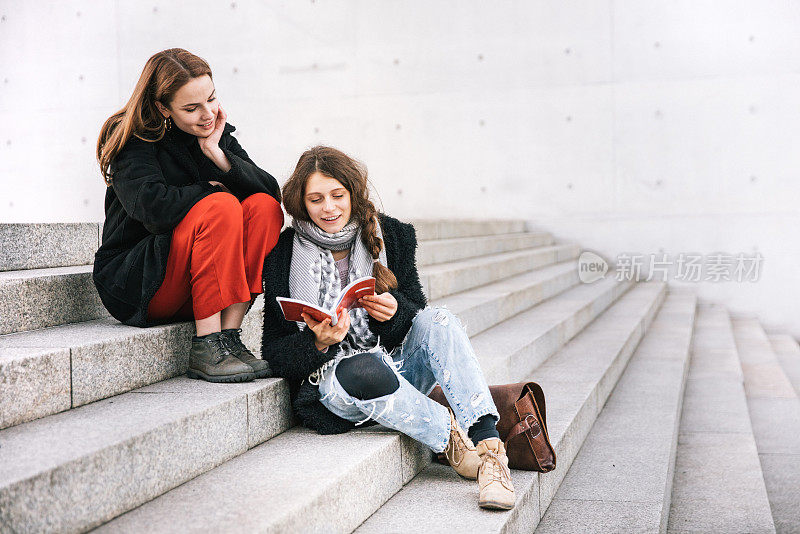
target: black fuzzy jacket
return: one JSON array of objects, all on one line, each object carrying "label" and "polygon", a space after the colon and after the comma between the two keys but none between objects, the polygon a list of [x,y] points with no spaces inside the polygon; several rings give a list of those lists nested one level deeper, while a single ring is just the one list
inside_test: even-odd
[{"label": "black fuzzy jacket", "polygon": [[173,229],[199,200],[222,189],[207,183],[211,180],[222,182],[240,201],[253,193],[264,192],[280,201],[279,187],[275,178],[254,164],[231,133],[236,128],[227,124],[218,144],[231,164],[231,169],[225,174],[202,154],[196,137],[174,127],[158,142],[146,142],[134,137],[129,140],[112,163],[113,178],[105,199],[105,221],[101,245],[95,256],[93,280],[103,303],[113,317],[125,324],[142,327],[151,325],[146,316],[149,303],[164,280]]},{"label": "black fuzzy jacket", "polygon": [[[266,258],[263,272],[265,301],[262,355],[277,375],[286,378],[289,382],[293,408],[303,425],[324,434],[342,433],[354,428],[354,424],[331,413],[321,402],[318,387],[305,380],[309,374],[334,357],[339,345],[333,345],[324,353],[316,349],[313,332],[308,328],[301,331],[295,322],[285,320],[275,297],[289,297],[289,276],[293,247],[294,229],[288,228],[282,232],[276,246]],[[398,287],[390,292],[398,302],[397,313],[389,320],[383,323],[369,317],[369,327],[380,339],[381,344],[388,352],[401,344],[410,328],[413,318],[427,303],[420,284],[415,262],[416,234],[413,226],[380,213],[379,218],[385,244],[388,267],[397,277]]]}]

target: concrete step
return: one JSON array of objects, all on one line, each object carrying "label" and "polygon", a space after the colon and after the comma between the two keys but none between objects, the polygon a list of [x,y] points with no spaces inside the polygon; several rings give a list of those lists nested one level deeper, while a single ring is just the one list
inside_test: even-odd
[{"label": "concrete step", "polygon": [[777,532],[796,532],[800,527],[798,508],[800,501],[800,403],[796,393],[783,370],[761,325],[754,318],[737,318],[732,320],[734,335],[744,377],[744,385],[751,422],[773,518]]},{"label": "concrete step", "polygon": [[789,335],[785,334],[769,335],[768,337],[774,352],[786,376],[789,380],[798,396],[800,396],[800,347],[795,339]]},{"label": "concrete step", "polygon": [[100,225],[96,223],[63,223],[43,224],[12,223],[8,224],[0,224],[0,271],[7,271],[83,265],[92,264],[94,255],[99,246],[100,234]]},{"label": "concrete step", "polygon": [[487,284],[548,265],[577,258],[579,253],[579,246],[572,244],[548,246],[469,259],[424,267],[419,270],[421,284],[428,299],[433,300]]},{"label": "concrete step", "polygon": [[591,284],[581,284],[569,289],[482,332],[471,339],[475,351],[479,356],[486,379],[491,384],[509,383],[521,376],[527,376],[607,308],[631,287],[631,281],[620,282],[610,278]]},{"label": "concrete step", "polygon": [[98,533],[132,533],[215,532],[238,533],[265,532],[349,533],[419,471],[420,458],[428,462],[431,454],[405,436],[394,432],[369,429],[330,436],[320,435],[306,429],[294,428],[211,471],[114,520],[98,529]]},{"label": "concrete step", "polygon": [[92,282],[92,265],[9,271],[0,272],[0,334],[31,330],[56,325],[90,320],[109,316],[102,304]]},{"label": "concrete step", "polygon": [[[243,384],[216,384],[179,377],[58,414],[0,431],[0,524],[5,532],[69,532],[84,531],[97,526],[223,463],[289,428],[291,423],[288,389],[283,379],[265,379]],[[296,471],[297,465],[289,454],[275,459]]]},{"label": "concrete step", "polygon": [[696,303],[696,296],[671,294],[667,298],[635,352],[584,442],[572,465],[537,528],[536,533],[578,532],[600,527],[607,532],[664,532],[669,514],[675,454],[684,388],[688,366]]},{"label": "concrete step", "polygon": [[505,234],[492,236],[440,239],[419,242],[416,259],[418,266],[423,266],[456,261],[464,259],[548,245],[553,244],[553,237],[548,233],[541,232],[539,233],[527,233]]},{"label": "concrete step", "polygon": [[[194,323],[183,322],[144,329],[122,325],[111,318],[0,336],[0,417],[0,429],[49,415],[174,377],[186,372],[191,337],[194,333]],[[255,354],[259,355],[263,322],[263,298],[258,298],[243,322],[243,341]]]},{"label": "concrete step", "polygon": [[734,532],[769,533],[775,530],[749,416],[742,378],[742,374],[729,316],[724,307],[716,305],[700,305],[696,319],[691,360],[684,398],[680,427],[668,527],[669,533],[702,532]]},{"label": "concrete step", "polygon": [[460,220],[448,219],[416,219],[410,221],[415,228],[418,241],[454,238],[485,236],[524,232],[526,228],[525,221],[521,220],[506,220],[464,219]]},{"label": "concrete step", "polygon": [[576,263],[571,260],[528,272],[493,283],[442,298],[430,301],[431,306],[445,306],[458,316],[470,337],[534,305],[575,285],[579,282]]},{"label": "concrete step", "polygon": [[531,532],[550,502],[601,408],[665,296],[665,283],[636,284],[601,315],[552,356],[531,375],[514,377],[514,381],[529,379],[541,383],[547,398],[548,432],[557,454],[558,468],[547,474],[525,471],[512,471],[517,495],[517,507],[511,512],[490,512],[477,508],[477,483],[463,480],[448,466],[432,464],[427,467],[362,525],[357,532]]}]

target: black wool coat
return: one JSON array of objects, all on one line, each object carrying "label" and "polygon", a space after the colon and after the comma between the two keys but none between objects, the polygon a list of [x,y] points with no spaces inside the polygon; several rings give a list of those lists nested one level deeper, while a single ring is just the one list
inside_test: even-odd
[{"label": "black wool coat", "polygon": [[132,136],[111,164],[112,181],[105,198],[105,221],[101,245],[95,255],[93,280],[103,303],[113,317],[128,325],[144,327],[153,325],[146,319],[148,305],[165,278],[172,231],[199,199],[224,190],[207,182],[212,180],[222,182],[240,201],[254,193],[265,192],[280,201],[279,187],[275,178],[254,164],[231,133],[235,128],[227,123],[218,144],[232,165],[226,174],[203,155],[196,138],[174,127],[158,142],[147,142]]},{"label": "black wool coat", "polygon": [[[263,271],[265,304],[262,349],[262,357],[269,362],[274,371],[289,382],[293,409],[304,425],[323,434],[342,433],[354,428],[354,424],[333,414],[321,402],[318,387],[307,382],[308,375],[333,358],[338,351],[338,344],[331,346],[324,354],[315,347],[313,333],[308,327],[301,331],[295,322],[285,320],[275,297],[289,297],[289,276],[293,248],[294,228],[287,228],[281,234],[276,246],[266,258]],[[380,213],[379,218],[386,250],[388,267],[396,275],[398,287],[390,291],[399,304],[394,316],[389,321],[381,322],[369,317],[369,328],[380,337],[380,343],[388,352],[402,343],[417,313],[426,306],[426,299],[421,287],[415,263],[415,254],[417,243],[414,226]]]}]

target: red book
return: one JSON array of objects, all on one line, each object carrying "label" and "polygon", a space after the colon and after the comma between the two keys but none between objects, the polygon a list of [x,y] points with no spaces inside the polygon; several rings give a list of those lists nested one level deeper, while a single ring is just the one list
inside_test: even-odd
[{"label": "red book", "polygon": [[342,289],[334,303],[333,308],[329,310],[315,304],[296,299],[281,297],[276,297],[286,320],[293,321],[303,321],[301,314],[306,313],[316,320],[320,322],[326,318],[331,318],[331,325],[335,326],[338,321],[339,311],[362,307],[358,301],[361,297],[375,294],[375,278],[370,276],[355,280]]}]

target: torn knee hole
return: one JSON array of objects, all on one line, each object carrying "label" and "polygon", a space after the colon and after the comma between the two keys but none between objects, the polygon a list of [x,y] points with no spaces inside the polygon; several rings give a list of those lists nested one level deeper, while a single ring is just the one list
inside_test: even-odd
[{"label": "torn knee hole", "polygon": [[342,360],[335,369],[336,377],[343,389],[352,397],[362,401],[374,399],[394,393],[399,387],[399,381],[392,368],[387,365],[383,358],[377,357],[371,353],[362,353]]}]

